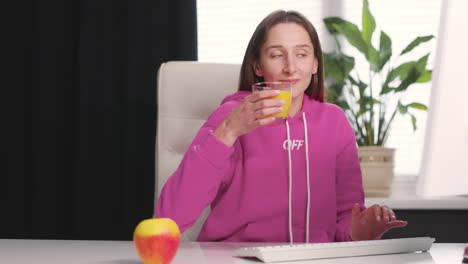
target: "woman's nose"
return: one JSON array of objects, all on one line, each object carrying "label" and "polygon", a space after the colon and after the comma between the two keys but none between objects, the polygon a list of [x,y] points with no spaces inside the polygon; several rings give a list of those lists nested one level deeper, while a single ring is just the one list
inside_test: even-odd
[{"label": "woman's nose", "polygon": [[291,74],[295,72],[296,70],[296,62],[293,56],[288,56],[285,62],[283,69],[284,72],[287,73]]}]

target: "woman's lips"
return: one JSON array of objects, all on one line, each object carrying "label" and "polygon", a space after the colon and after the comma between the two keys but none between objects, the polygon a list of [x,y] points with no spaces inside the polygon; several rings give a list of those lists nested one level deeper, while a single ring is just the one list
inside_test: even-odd
[{"label": "woman's lips", "polygon": [[300,80],[298,79],[292,79],[288,80],[280,80],[281,82],[292,83],[290,84],[294,85]]}]

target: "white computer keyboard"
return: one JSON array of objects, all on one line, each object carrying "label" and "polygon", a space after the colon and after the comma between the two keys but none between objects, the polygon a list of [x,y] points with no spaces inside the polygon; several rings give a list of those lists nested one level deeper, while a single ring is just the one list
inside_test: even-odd
[{"label": "white computer keyboard", "polygon": [[413,238],[385,239],[381,240],[358,241],[344,242],[320,243],[276,245],[272,246],[255,247],[241,248],[235,251],[235,256],[246,257],[255,257],[264,262],[272,262],[291,261],[315,259],[348,257],[374,255],[428,251],[436,239],[428,237],[415,237]]}]

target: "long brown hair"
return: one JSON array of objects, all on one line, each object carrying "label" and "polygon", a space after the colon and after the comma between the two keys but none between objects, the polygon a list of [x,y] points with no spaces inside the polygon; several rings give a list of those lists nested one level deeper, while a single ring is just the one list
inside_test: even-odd
[{"label": "long brown hair", "polygon": [[245,90],[250,91],[252,83],[262,82],[263,78],[255,74],[254,63],[259,61],[261,48],[265,42],[269,30],[274,26],[281,23],[295,23],[303,27],[309,34],[314,50],[314,55],[318,63],[317,73],[313,74],[309,87],[304,91],[308,96],[323,103],[325,95],[323,71],[323,60],[321,46],[316,30],[310,21],[303,15],[296,11],[290,11],[278,10],[266,16],[257,27],[250,40],[244,56],[243,62],[241,68],[239,84],[239,90]]}]

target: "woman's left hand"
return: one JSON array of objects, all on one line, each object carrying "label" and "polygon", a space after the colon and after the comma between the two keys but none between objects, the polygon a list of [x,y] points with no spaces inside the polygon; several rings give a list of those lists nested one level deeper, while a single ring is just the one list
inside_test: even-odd
[{"label": "woman's left hand", "polygon": [[355,204],[352,210],[352,216],[351,220],[350,233],[351,239],[356,241],[363,240],[372,240],[377,239],[383,235],[384,233],[393,228],[404,227],[408,224],[406,221],[397,220],[394,212],[390,208],[385,205],[374,205],[361,212],[359,204]]}]

